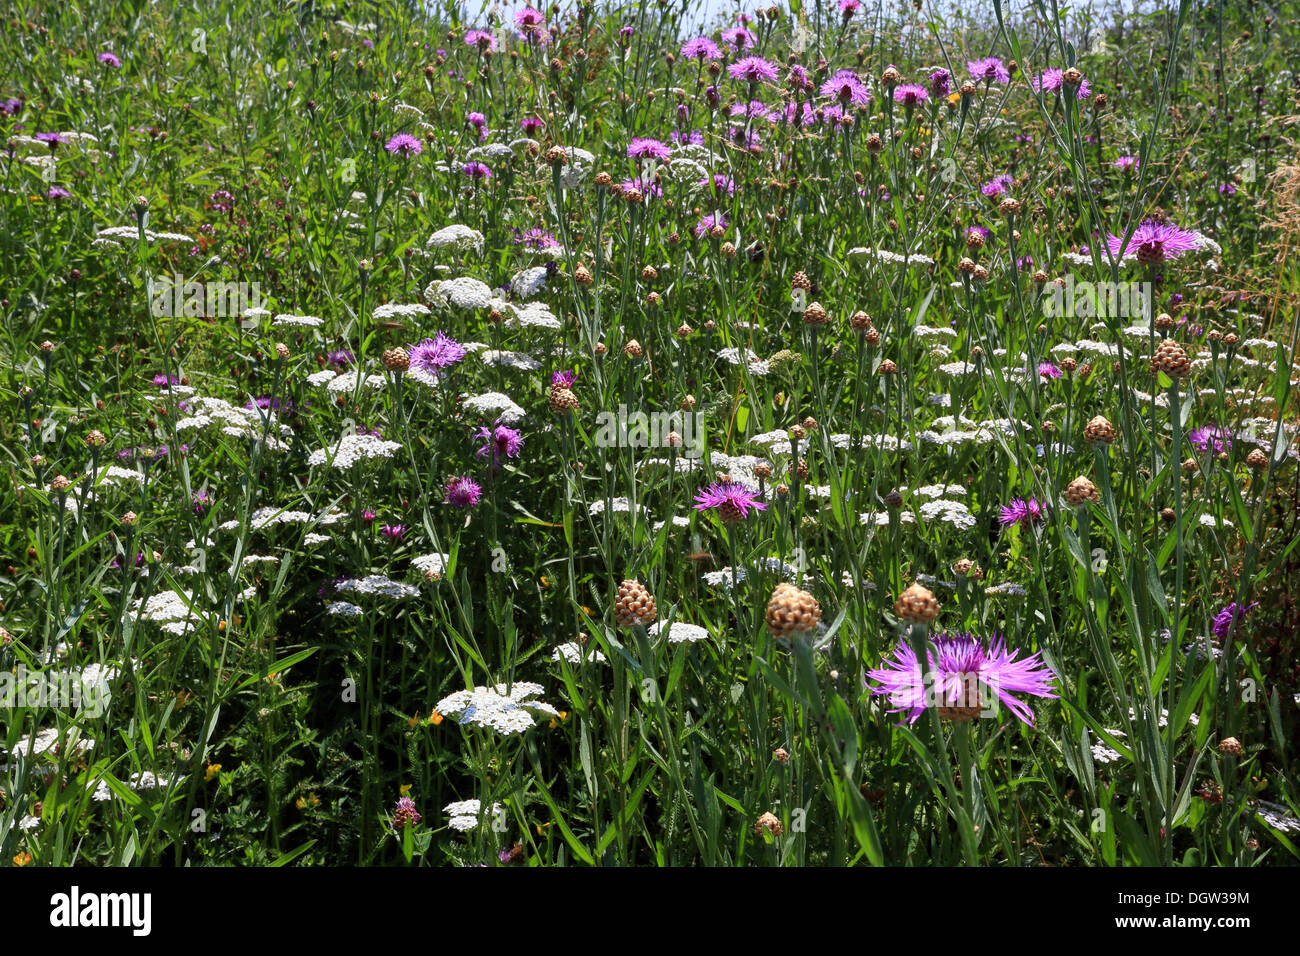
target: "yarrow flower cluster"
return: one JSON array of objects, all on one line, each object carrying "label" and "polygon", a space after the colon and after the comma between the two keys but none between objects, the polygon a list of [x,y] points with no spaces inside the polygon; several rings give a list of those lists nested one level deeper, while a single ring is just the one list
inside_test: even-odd
[{"label": "yarrow flower cluster", "polygon": [[516,682],[512,685],[498,684],[491,687],[479,686],[471,690],[458,691],[443,698],[435,706],[436,712],[457,721],[461,725],[487,728],[506,736],[522,733],[536,725],[538,714],[559,717],[559,712],[547,703],[532,699],[545,692],[540,684],[529,682]]}]

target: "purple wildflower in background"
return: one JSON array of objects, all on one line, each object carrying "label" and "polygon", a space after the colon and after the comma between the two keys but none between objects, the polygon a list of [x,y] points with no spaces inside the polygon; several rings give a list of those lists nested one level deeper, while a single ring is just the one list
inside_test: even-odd
[{"label": "purple wildflower in background", "polygon": [[757,512],[766,510],[768,505],[758,499],[758,493],[747,486],[732,482],[722,482],[709,485],[694,497],[696,511],[716,510],[720,519],[725,522],[738,521],[748,517],[751,509]]},{"label": "purple wildflower in background", "polygon": [[72,194],[64,188],[55,184],[47,190],[46,197],[51,200],[58,200],[70,198]]},{"label": "purple wildflower in background", "polygon": [[894,99],[899,103],[908,108],[916,107],[928,99],[929,94],[926,88],[917,84],[903,84],[894,89]]},{"label": "purple wildflower in background", "polygon": [[785,80],[787,88],[794,92],[808,91],[814,88],[814,83],[806,68],[797,63],[789,66]]},{"label": "purple wildflower in background", "polygon": [[327,364],[333,365],[338,368],[344,368],[355,361],[355,355],[349,350],[333,350],[328,353],[326,357]]},{"label": "purple wildflower in background", "polygon": [[540,228],[534,227],[527,230],[520,236],[516,237],[515,242],[520,243],[528,248],[540,251],[558,247],[560,244],[554,235]]},{"label": "purple wildflower in background", "polygon": [[794,125],[798,121],[799,125],[810,126],[816,124],[816,115],[810,103],[797,104],[793,101],[786,104],[784,112],[784,120],[787,125]]},{"label": "purple wildflower in background", "polygon": [[212,503],[212,497],[206,490],[201,490],[191,494],[194,513],[201,516],[204,515]]},{"label": "purple wildflower in background", "polygon": [[1011,176],[1007,174],[1003,174],[995,177],[981,186],[981,193],[985,196],[991,198],[996,198],[1007,192],[1013,184],[1013,180]]},{"label": "purple wildflower in background", "polygon": [[501,458],[517,458],[524,442],[519,431],[504,425],[498,419],[493,428],[480,427],[475,434],[476,438],[485,440],[485,444],[477,451],[478,457],[490,457],[493,469],[498,468]]},{"label": "purple wildflower in background", "polygon": [[702,63],[706,61],[714,61],[722,58],[722,51],[712,39],[706,36],[701,36],[685,42],[681,48],[681,55],[687,59],[694,59]]},{"label": "purple wildflower in background", "polygon": [[410,796],[401,796],[397,803],[393,818],[393,826],[395,830],[401,830],[408,826],[414,826],[420,823],[422,818]]},{"label": "purple wildflower in background", "polygon": [[17,115],[23,108],[24,104],[21,99],[11,98],[0,104],[0,112],[7,116]]},{"label": "purple wildflower in background", "polygon": [[900,642],[892,657],[884,659],[881,667],[868,671],[867,677],[878,684],[868,686],[873,695],[888,695],[892,708],[889,713],[908,712],[904,722],[914,723],[929,706],[965,710],[967,717],[984,710],[992,701],[985,692],[995,695],[1018,719],[1033,727],[1033,712],[1027,704],[1014,695],[1024,694],[1053,699],[1057,698],[1054,685],[1057,675],[1041,658],[1041,651],[1019,660],[1020,650],[1009,651],[1002,636],[994,634],[987,648],[973,634],[942,634],[936,637],[926,652],[927,673],[923,673],[915,652],[907,642]]},{"label": "purple wildflower in background", "polygon": [[42,132],[35,135],[36,140],[46,143],[52,151],[56,149],[58,145],[70,143],[70,141],[66,136],[61,133],[53,132]]},{"label": "purple wildflower in background", "polygon": [[402,540],[406,534],[407,528],[403,525],[399,524],[395,525],[386,524],[380,528],[380,533],[392,543],[396,544]]},{"label": "purple wildflower in background", "polygon": [[1233,445],[1233,437],[1230,430],[1216,426],[1210,425],[1191,430],[1188,435],[1188,440],[1190,444],[1202,453],[1206,453],[1212,448],[1215,456],[1231,452]]},{"label": "purple wildflower in background", "polygon": [[[1049,68],[1041,73],[1037,78],[1031,79],[1031,85],[1035,92],[1047,92],[1060,90],[1064,85],[1064,71],[1059,68]],[[1091,89],[1085,77],[1078,85],[1076,100],[1086,100],[1091,94]]]},{"label": "purple wildflower in background", "polygon": [[481,498],[482,490],[481,486],[471,478],[467,476],[460,476],[449,481],[445,487],[444,494],[446,503],[462,509],[468,509],[476,506]]},{"label": "purple wildflower in background", "polygon": [[474,179],[480,179],[485,181],[493,177],[492,171],[487,165],[481,162],[472,162],[465,164],[462,168],[462,173]]},{"label": "purple wildflower in background", "polygon": [[1108,234],[1108,244],[1111,255],[1120,258],[1136,256],[1141,263],[1153,263],[1175,258],[1200,247],[1201,241],[1197,234],[1174,225],[1148,220],[1140,224],[1125,245],[1123,238],[1112,234]]},{"label": "purple wildflower in background", "polygon": [[755,38],[751,32],[741,26],[737,26],[724,31],[721,34],[723,41],[731,46],[738,52],[742,51],[747,48],[752,48],[755,44]]},{"label": "purple wildflower in background", "polygon": [[627,148],[627,157],[634,159],[643,159],[650,158],[666,162],[671,156],[671,150],[668,145],[657,139],[641,137],[637,137],[630,142]]},{"label": "purple wildflower in background", "polygon": [[545,127],[545,123],[541,118],[534,116],[529,116],[521,120],[520,125],[524,132],[529,133],[533,133]]},{"label": "purple wildflower in background", "polygon": [[838,0],[837,8],[845,21],[850,20],[861,7],[859,0]]},{"label": "purple wildflower in background", "polygon": [[1235,602],[1231,602],[1216,615],[1212,627],[1213,636],[1221,639],[1227,636],[1233,630],[1236,623],[1242,619],[1249,611],[1258,606],[1258,601],[1247,606],[1243,606]]},{"label": "purple wildflower in background", "polygon": [[988,57],[983,59],[971,61],[967,63],[969,74],[973,80],[980,81],[996,82],[1002,84],[1010,83],[1010,72],[1000,58],[994,57]]},{"label": "purple wildflower in background", "polygon": [[670,135],[670,140],[676,144],[703,145],[704,141],[704,135],[702,131],[697,129],[693,129],[685,132],[673,131]]},{"label": "purple wildflower in background", "polygon": [[120,68],[121,64],[120,60],[115,54],[110,51],[104,51],[97,55],[97,60],[114,68]]},{"label": "purple wildflower in background", "polygon": [[663,193],[662,187],[653,181],[638,177],[620,183],[620,187],[624,193],[634,189],[645,197],[662,197]]},{"label": "purple wildflower in background", "polygon": [[1140,160],[1136,157],[1129,155],[1119,156],[1112,165],[1117,169],[1126,174],[1133,174],[1140,166]]},{"label": "purple wildflower in background", "polygon": [[1038,367],[1038,373],[1040,377],[1048,379],[1059,379],[1063,376],[1061,370],[1053,363],[1049,361],[1042,361]]},{"label": "purple wildflower in background", "polygon": [[1000,509],[998,520],[1004,529],[1017,524],[1027,528],[1044,520],[1045,515],[1041,504],[1034,498],[1025,499],[1017,497],[1008,504]]},{"label": "purple wildflower in background", "polygon": [[937,98],[943,98],[948,96],[951,91],[951,72],[945,68],[938,68],[931,73],[929,79],[929,92]]},{"label": "purple wildflower in background", "polygon": [[572,388],[578,377],[578,372],[571,370],[553,372],[552,377],[552,388]]},{"label": "purple wildflower in background", "polygon": [[779,72],[776,66],[765,59],[755,56],[747,56],[728,66],[728,73],[733,79],[746,81],[752,85],[761,82],[776,83],[779,78]]},{"label": "purple wildflower in background", "polygon": [[466,354],[465,350],[455,339],[439,331],[436,337],[427,339],[409,348],[409,367],[415,371],[438,377],[446,373],[447,369],[463,360]]},{"label": "purple wildflower in background", "polygon": [[498,46],[496,38],[493,34],[487,31],[475,30],[470,30],[465,35],[464,41],[467,45],[475,47],[480,51],[495,52]]},{"label": "purple wildflower in background", "polygon": [[701,187],[706,187],[720,195],[734,196],[736,189],[735,181],[729,176],[722,174],[715,174],[711,179],[707,177],[698,181],[697,185]]},{"label": "purple wildflower in background", "polygon": [[845,69],[840,71],[823,83],[819,90],[820,95],[833,98],[843,105],[866,107],[872,102],[873,96],[854,70]]},{"label": "purple wildflower in background", "polygon": [[385,149],[392,154],[396,155],[400,154],[405,158],[420,155],[423,148],[422,143],[413,135],[405,133],[400,133],[393,136],[385,145]]},{"label": "purple wildflower in background", "polygon": [[695,226],[693,231],[695,236],[698,238],[710,233],[713,229],[718,228],[727,229],[729,224],[725,217],[721,211],[716,211],[713,213],[702,217]]}]

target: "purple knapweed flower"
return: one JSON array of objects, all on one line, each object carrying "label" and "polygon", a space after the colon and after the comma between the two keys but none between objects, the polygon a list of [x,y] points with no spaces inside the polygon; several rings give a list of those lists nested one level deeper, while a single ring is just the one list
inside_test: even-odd
[{"label": "purple knapweed flower", "polygon": [[733,482],[721,482],[709,485],[695,496],[695,509],[699,511],[716,510],[720,519],[725,522],[740,521],[747,517],[751,509],[757,512],[766,510],[768,505],[758,499],[758,493],[745,485]]},{"label": "purple knapweed flower", "polygon": [[1018,661],[1019,650],[1009,651],[1002,636],[994,634],[987,648],[974,635],[942,633],[934,639],[926,651],[926,670],[925,674],[913,648],[906,642],[900,642],[892,657],[884,659],[881,667],[868,671],[867,678],[877,682],[876,686],[867,685],[873,695],[888,695],[892,713],[907,712],[905,722],[914,723],[928,707],[939,707],[941,716],[953,716],[969,719],[986,710],[996,697],[1027,725],[1033,727],[1033,711],[1015,694],[1025,694],[1052,699],[1059,697],[1053,684],[1058,675],[1040,658],[1040,651]]},{"label": "purple knapweed flower", "polygon": [[1042,506],[1036,499],[1031,497],[1027,500],[1020,498],[1015,498],[1007,505],[1002,507],[999,512],[999,522],[1004,529],[1017,524],[1027,528],[1044,520],[1045,515]]}]

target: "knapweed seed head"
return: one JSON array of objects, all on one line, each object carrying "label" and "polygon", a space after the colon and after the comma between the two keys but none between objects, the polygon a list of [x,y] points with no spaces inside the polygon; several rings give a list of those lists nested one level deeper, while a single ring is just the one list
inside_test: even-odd
[{"label": "knapweed seed head", "polygon": [[657,610],[655,601],[646,588],[636,579],[625,579],[618,587],[615,603],[615,617],[619,626],[626,629],[636,626],[647,626],[657,619]]},{"label": "knapweed seed head", "polygon": [[1116,430],[1112,423],[1103,416],[1099,415],[1091,419],[1085,427],[1084,434],[1085,441],[1094,446],[1108,446],[1113,443],[1116,437]]},{"label": "knapweed seed head", "polygon": [[917,581],[907,588],[898,598],[895,605],[895,612],[902,623],[912,625],[929,624],[938,617],[941,608],[933,593]]},{"label": "knapweed seed head", "polygon": [[1065,500],[1070,507],[1079,508],[1100,502],[1100,495],[1094,483],[1085,476],[1080,475],[1070,482],[1064,493]]},{"label": "knapweed seed head", "polygon": [[819,604],[811,594],[787,582],[780,582],[774,590],[766,607],[766,622],[770,635],[779,640],[792,640],[805,636],[815,630],[821,619],[822,611]]}]

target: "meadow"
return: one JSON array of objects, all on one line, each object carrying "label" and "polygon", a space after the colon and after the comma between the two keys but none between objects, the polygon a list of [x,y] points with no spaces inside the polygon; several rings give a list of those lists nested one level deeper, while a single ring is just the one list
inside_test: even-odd
[{"label": "meadow", "polygon": [[1069,6],[1046,0],[967,10],[861,0],[724,9],[706,20],[685,0],[429,7],[407,1],[14,3],[0,33],[0,324],[0,866],[1288,866],[1300,860],[1300,533],[1296,348],[1300,311],[1300,11],[1292,1]]}]

